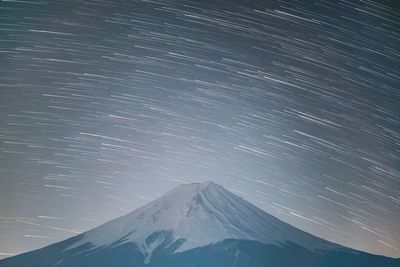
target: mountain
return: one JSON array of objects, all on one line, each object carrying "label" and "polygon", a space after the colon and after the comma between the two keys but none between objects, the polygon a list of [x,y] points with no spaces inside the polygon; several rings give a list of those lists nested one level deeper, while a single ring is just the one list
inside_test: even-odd
[{"label": "mountain", "polygon": [[152,202],[128,214],[108,222],[91,230],[61,242],[37,250],[1,260],[0,267],[50,266],[97,267],[107,266],[164,267],[172,266],[181,267],[189,266],[196,267],[223,267],[232,266],[236,267],[287,266],[311,267],[316,266],[333,267],[352,266],[373,267],[400,267],[400,260],[366,253],[329,242],[302,231],[272,216],[220,186],[211,182],[179,186]]}]

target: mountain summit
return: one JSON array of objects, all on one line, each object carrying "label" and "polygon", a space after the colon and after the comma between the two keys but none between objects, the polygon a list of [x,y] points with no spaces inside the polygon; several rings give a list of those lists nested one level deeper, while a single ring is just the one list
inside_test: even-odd
[{"label": "mountain summit", "polygon": [[160,244],[177,246],[175,252],[179,252],[216,243],[228,239],[254,240],[267,244],[282,244],[286,242],[291,242],[299,244],[310,249],[320,249],[338,246],[312,236],[285,223],[268,214],[222,187],[212,182],[182,185],[170,191],[156,200],[128,214],[83,234],[83,238],[67,249],[76,248],[86,243],[90,243],[95,247],[104,247],[115,242],[126,243],[131,242],[137,244],[140,250],[146,257],[150,257],[153,250],[157,248]]},{"label": "mountain summit", "polygon": [[168,192],[157,199],[132,212],[104,224],[82,234],[39,250],[23,254],[0,261],[0,267],[11,266],[23,267],[28,266],[153,266],[213,266],[217,267],[234,266],[291,266],[400,266],[399,261],[358,251],[329,242],[302,231],[272,216],[217,184],[211,182],[182,185]]}]

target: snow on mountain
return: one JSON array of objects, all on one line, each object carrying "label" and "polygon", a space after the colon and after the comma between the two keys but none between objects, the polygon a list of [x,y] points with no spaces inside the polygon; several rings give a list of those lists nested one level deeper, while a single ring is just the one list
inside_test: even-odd
[{"label": "snow on mountain", "polygon": [[[131,242],[136,244],[148,261],[151,254],[159,245],[168,241],[171,245],[176,241],[184,242],[173,252],[180,252],[216,243],[228,239],[250,240],[268,244],[282,245],[287,242],[292,242],[312,250],[330,249],[340,246],[310,235],[283,222],[265,212],[220,186],[211,182],[179,186],[152,202],[126,215],[113,220],[83,234],[82,238],[65,250],[76,248],[88,242],[96,248],[104,248],[111,247],[114,243],[122,244]],[[156,233],[168,233],[169,239],[164,234],[154,235]]]},{"label": "snow on mountain", "polygon": [[215,267],[235,266],[240,267],[283,266],[316,267],[339,267],[343,266],[362,267],[400,267],[400,260],[374,255],[337,245],[308,234],[279,220],[218,185],[209,183],[184,185],[174,189],[152,202],[130,213],[84,233],[40,249],[14,256],[0,261],[0,267],[29,267],[34,266],[49,267],[53,266],[64,267],[106,267],[110,266],[131,267],[172,267],[185,266],[202,267],[206,266]]}]

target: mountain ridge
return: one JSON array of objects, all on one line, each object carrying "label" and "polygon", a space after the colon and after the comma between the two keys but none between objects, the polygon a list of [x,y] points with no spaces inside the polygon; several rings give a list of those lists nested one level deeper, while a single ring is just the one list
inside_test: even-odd
[{"label": "mountain ridge", "polygon": [[[155,200],[125,215],[71,238],[37,250],[12,257],[0,261],[0,267],[26,267],[35,262],[37,266],[111,266],[177,266],[211,266],[222,267],[235,265],[245,267],[264,266],[272,260],[277,266],[290,266],[298,260],[304,263],[297,266],[358,266],[369,267],[400,266],[400,261],[382,256],[373,255],[324,240],[296,228],[276,218],[219,185],[212,182],[181,185],[169,191]],[[167,261],[171,265],[164,265]]]},{"label": "mountain ridge", "polygon": [[[174,237],[174,241],[181,240],[182,244],[176,251],[181,252],[196,247],[200,247],[230,238],[234,239],[253,240],[268,244],[278,244],[290,241],[301,244],[310,249],[319,249],[337,247],[341,246],[313,236],[283,222],[265,212],[219,185],[211,182],[181,185],[171,190],[157,199],[125,215],[84,233],[85,238],[68,249],[77,247],[87,242],[93,244],[97,247],[109,244],[123,237],[131,242],[136,243],[144,254],[150,254],[154,247],[146,246],[146,238],[154,232],[160,231],[171,232]],[[131,229],[137,230],[131,233]]]}]

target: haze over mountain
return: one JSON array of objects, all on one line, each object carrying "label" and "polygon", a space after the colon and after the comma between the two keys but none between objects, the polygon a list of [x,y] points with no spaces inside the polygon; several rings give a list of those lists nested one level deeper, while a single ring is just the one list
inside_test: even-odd
[{"label": "haze over mountain", "polygon": [[159,198],[132,212],[74,237],[38,250],[26,253],[0,261],[0,267],[14,266],[18,267],[33,266],[186,266],[213,266],[217,267],[234,266],[250,267],[255,266],[303,266],[374,266],[378,267],[391,266],[400,266],[400,260],[370,254],[345,247],[316,237],[279,220],[215,183],[207,182],[179,186]]}]

